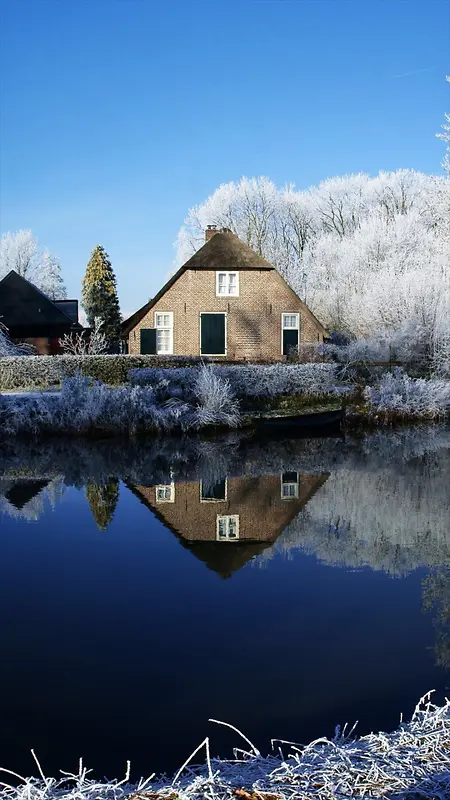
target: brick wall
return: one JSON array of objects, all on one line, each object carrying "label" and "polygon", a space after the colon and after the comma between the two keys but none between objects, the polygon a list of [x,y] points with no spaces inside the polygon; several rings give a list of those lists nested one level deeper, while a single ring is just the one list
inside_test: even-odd
[{"label": "brick wall", "polygon": [[155,327],[155,312],[173,312],[174,318],[173,343],[173,355],[200,356],[200,312],[222,312],[227,313],[227,359],[272,360],[281,360],[281,314],[287,312],[300,313],[300,343],[315,343],[323,341],[322,332],[305,305],[290,288],[276,270],[239,270],[239,297],[216,297],[216,271],[186,270],[129,334],[129,354],[140,354],[140,329]]},{"label": "brick wall", "polygon": [[[298,497],[286,499],[281,498],[281,476],[232,477],[227,480],[226,500],[201,501],[201,486],[199,481],[177,483],[174,488],[173,502],[156,502],[156,487],[134,486],[134,491],[162,517],[170,527],[174,529],[186,540],[192,542],[208,542],[216,541],[217,515],[239,515],[239,541],[265,542],[272,543],[286,526],[299,512],[302,507],[324,482],[327,478],[327,474],[315,475],[299,473],[299,486]],[[224,548],[229,543],[223,543]]]}]

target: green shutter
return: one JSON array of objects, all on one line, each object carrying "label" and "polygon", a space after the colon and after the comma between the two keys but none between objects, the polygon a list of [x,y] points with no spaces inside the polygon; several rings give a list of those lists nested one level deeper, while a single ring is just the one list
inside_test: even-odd
[{"label": "green shutter", "polygon": [[283,330],[283,355],[289,355],[292,350],[298,351],[298,329],[290,329],[288,328]]},{"label": "green shutter", "polygon": [[157,350],[156,341],[156,329],[152,328],[153,329],[140,329],[140,354],[156,354]]},{"label": "green shutter", "polygon": [[225,328],[225,314],[202,313],[200,318],[201,320],[201,355],[226,355]]}]

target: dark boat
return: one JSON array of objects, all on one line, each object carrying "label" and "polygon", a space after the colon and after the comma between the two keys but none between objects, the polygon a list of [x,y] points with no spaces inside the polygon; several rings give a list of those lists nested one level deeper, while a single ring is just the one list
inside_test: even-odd
[{"label": "dark boat", "polygon": [[330,430],[339,430],[344,414],[343,408],[334,410],[328,410],[312,413],[292,415],[261,416],[253,421],[253,425],[258,429],[262,429],[265,431],[282,431],[302,429],[324,429],[324,432]]}]

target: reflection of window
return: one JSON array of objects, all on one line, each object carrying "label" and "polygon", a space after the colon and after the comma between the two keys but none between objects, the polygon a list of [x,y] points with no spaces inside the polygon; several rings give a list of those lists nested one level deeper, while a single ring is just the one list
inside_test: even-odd
[{"label": "reflection of window", "polygon": [[156,503],[171,502],[175,502],[175,487],[173,483],[169,484],[156,486]]},{"label": "reflection of window", "polygon": [[298,498],[299,490],[299,481],[297,472],[286,472],[281,474],[281,499],[287,499]]},{"label": "reflection of window", "polygon": [[200,482],[200,502],[217,502],[226,500],[227,496],[227,483],[226,478],[216,483]]},{"label": "reflection of window", "polygon": [[173,312],[166,312],[162,313],[156,312],[155,315],[156,341],[156,350],[157,354],[173,354]]},{"label": "reflection of window", "polygon": [[239,515],[232,515],[222,516],[218,515],[217,520],[216,537],[217,541],[235,541],[239,539]]},{"label": "reflection of window", "polygon": [[216,272],[216,296],[238,296],[239,294],[238,272]]}]

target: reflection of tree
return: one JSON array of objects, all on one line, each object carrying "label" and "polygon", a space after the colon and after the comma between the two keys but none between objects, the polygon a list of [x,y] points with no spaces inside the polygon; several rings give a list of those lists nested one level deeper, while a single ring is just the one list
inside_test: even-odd
[{"label": "reflection of tree", "polygon": [[440,567],[428,573],[422,584],[424,609],[433,613],[436,636],[435,652],[437,665],[446,669],[450,669],[450,569],[447,567]]},{"label": "reflection of tree", "polygon": [[89,482],[86,484],[85,491],[93,516],[97,525],[100,530],[105,530],[111,522],[115,512],[119,496],[119,479],[110,477],[107,481],[99,483]]}]

